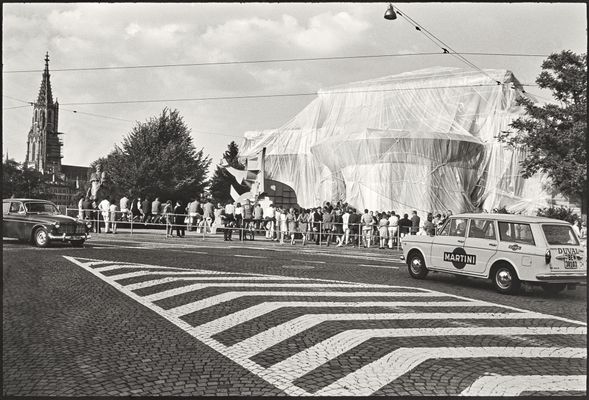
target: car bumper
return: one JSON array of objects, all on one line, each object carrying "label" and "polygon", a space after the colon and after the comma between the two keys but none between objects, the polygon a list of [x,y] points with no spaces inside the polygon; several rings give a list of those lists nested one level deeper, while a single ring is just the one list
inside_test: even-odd
[{"label": "car bumper", "polygon": [[560,283],[585,283],[587,279],[586,271],[582,273],[566,274],[548,274],[550,275],[545,274],[537,275],[536,278],[539,281],[545,282]]},{"label": "car bumper", "polygon": [[53,241],[58,240],[64,241],[81,240],[86,240],[92,237],[88,234],[79,234],[69,235],[64,233],[62,234],[57,234],[57,235],[50,233],[48,233],[48,238]]}]

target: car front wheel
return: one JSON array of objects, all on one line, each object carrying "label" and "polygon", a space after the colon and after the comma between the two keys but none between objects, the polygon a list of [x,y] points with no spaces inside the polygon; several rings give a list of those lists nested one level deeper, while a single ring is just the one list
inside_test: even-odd
[{"label": "car front wheel", "polygon": [[47,247],[49,243],[49,239],[48,234],[46,229],[42,228],[39,228],[34,232],[33,239],[34,244],[38,247]]},{"label": "car front wheel", "polygon": [[414,253],[408,257],[408,269],[409,273],[413,278],[418,279],[424,279],[429,272],[426,266],[422,256],[418,253]]},{"label": "car front wheel", "polygon": [[502,265],[495,269],[493,276],[493,283],[495,288],[499,293],[506,294],[515,294],[520,290],[521,286],[521,282],[512,267],[506,265]]}]

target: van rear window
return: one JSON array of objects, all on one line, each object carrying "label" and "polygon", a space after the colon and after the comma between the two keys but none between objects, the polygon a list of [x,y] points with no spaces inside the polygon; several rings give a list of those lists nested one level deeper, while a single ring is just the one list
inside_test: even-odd
[{"label": "van rear window", "polygon": [[542,225],[542,228],[547,241],[551,245],[579,245],[579,242],[571,227],[564,225]]}]

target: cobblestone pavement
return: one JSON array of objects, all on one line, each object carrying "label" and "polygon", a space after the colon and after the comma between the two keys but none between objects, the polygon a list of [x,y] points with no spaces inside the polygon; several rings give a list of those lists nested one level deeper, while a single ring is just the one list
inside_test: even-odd
[{"label": "cobblestone pavement", "polygon": [[[578,311],[586,307],[586,297],[575,291],[559,297],[542,297],[534,290],[521,297],[499,296],[482,283],[470,284],[454,280],[434,279],[422,281],[408,280],[402,263],[391,262],[392,254],[361,249],[340,249],[279,247],[266,243],[228,245],[220,241],[198,246],[180,241],[161,242],[124,240],[117,242],[98,240],[84,249],[54,248],[41,250],[9,244],[4,252],[3,395],[117,396],[134,395],[213,395],[426,396],[449,396],[586,395],[586,324]],[[550,303],[574,304],[568,314],[546,312]]]}]

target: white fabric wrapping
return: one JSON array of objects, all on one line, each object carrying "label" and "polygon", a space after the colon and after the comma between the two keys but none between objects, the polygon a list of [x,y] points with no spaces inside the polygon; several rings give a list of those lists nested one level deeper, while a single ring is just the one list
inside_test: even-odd
[{"label": "white fabric wrapping", "polygon": [[299,205],[306,207],[316,206],[326,200],[343,200],[360,209],[409,211],[416,210],[420,212],[451,210],[455,213],[482,208],[489,211],[504,206],[520,212],[533,213],[539,207],[545,207],[549,198],[541,183],[547,181],[543,175],[523,180],[519,163],[524,157],[523,149],[514,151],[497,141],[497,137],[515,119],[524,113],[516,104],[516,98],[526,96],[512,73],[506,70],[488,70],[484,73],[454,68],[438,67],[339,86],[319,91],[318,97],[292,119],[278,129],[245,133],[240,155],[244,159],[255,156],[266,146],[265,169],[266,178],[283,182],[295,190]]}]

